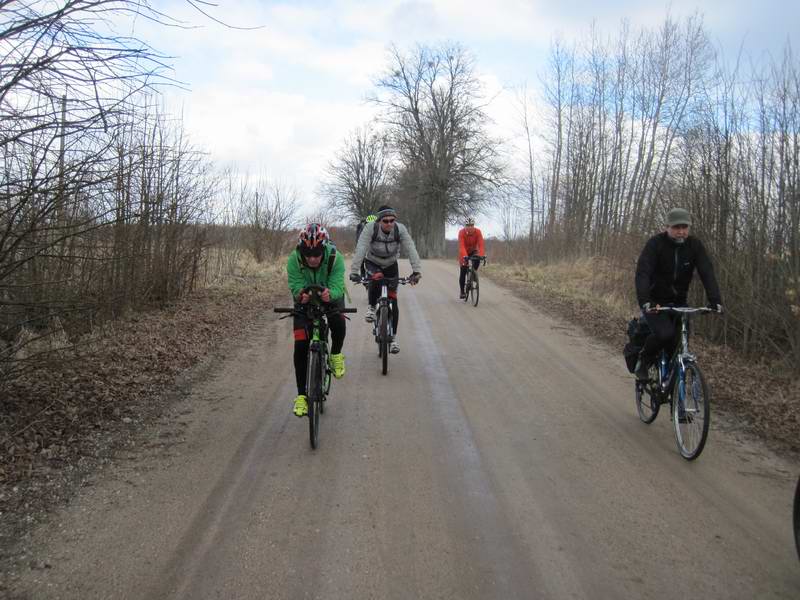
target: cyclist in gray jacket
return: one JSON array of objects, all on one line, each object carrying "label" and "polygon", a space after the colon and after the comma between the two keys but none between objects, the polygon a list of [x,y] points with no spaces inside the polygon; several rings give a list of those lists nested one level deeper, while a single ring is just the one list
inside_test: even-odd
[{"label": "cyclist in gray jacket", "polygon": [[[360,281],[360,267],[363,263],[369,278],[381,272],[385,278],[396,278],[400,275],[398,261],[402,248],[407,254],[413,271],[409,278],[412,285],[418,283],[421,277],[421,263],[414,242],[405,226],[398,222],[396,212],[392,207],[384,205],[379,208],[376,221],[364,227],[359,238],[351,265],[350,279],[355,282]],[[389,296],[392,306],[392,322],[394,337],[390,345],[390,353],[399,353],[399,346],[396,339],[398,328],[399,313],[397,299],[397,291],[398,285],[396,281],[389,285]],[[380,282],[373,279],[369,287],[368,298],[369,305],[365,317],[366,322],[373,322],[375,318],[375,308],[380,292]]]}]

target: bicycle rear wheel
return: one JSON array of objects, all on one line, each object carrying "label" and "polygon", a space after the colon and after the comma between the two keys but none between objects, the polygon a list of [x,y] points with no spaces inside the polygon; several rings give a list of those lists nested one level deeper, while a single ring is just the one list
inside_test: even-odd
[{"label": "bicycle rear wheel", "polygon": [[381,370],[383,375],[386,375],[388,370],[388,361],[389,327],[388,325],[389,313],[388,307],[384,305],[379,310],[379,355],[382,360]]},{"label": "bicycle rear wheel", "polygon": [[635,385],[635,396],[637,412],[642,422],[649,424],[655,420],[659,412],[660,404],[654,396],[646,387],[646,385],[636,380]]},{"label": "bicycle rear wheel", "polygon": [[683,458],[693,460],[699,456],[703,449],[707,438],[710,420],[710,395],[704,379],[698,366],[693,363],[687,363],[683,380],[678,380],[675,387],[672,416],[678,448]]},{"label": "bicycle rear wheel", "polygon": [[308,396],[307,400],[308,404],[309,436],[310,442],[312,449],[318,448],[320,406],[322,395],[322,366],[320,353],[316,350],[309,351],[309,357]]},{"label": "bicycle rear wheel", "polygon": [[479,299],[479,279],[477,271],[473,271],[472,277],[471,288],[470,293],[473,306],[477,307]]}]

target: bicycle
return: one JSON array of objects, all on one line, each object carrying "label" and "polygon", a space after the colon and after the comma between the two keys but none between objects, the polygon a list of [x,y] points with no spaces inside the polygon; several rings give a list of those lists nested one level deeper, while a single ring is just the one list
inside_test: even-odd
[{"label": "bicycle", "polygon": [[464,294],[463,302],[467,302],[471,299],[474,307],[478,306],[479,296],[479,278],[478,273],[475,267],[475,262],[481,263],[485,265],[486,261],[486,256],[471,255],[467,257],[469,269],[465,277]]},{"label": "bicycle", "polygon": [[[411,278],[388,278],[384,277],[379,272],[380,277],[375,277],[375,280],[381,280],[381,292],[378,301],[375,318],[373,322],[373,334],[378,345],[378,355],[381,360],[381,369],[382,375],[386,375],[388,371],[388,363],[389,345],[393,339],[394,333],[392,330],[392,316],[391,303],[388,295],[390,283],[396,283],[403,285],[411,282]],[[361,279],[360,283],[367,284],[374,280],[368,276]]]},{"label": "bicycle", "polygon": [[329,316],[344,313],[356,313],[358,308],[343,308],[325,305],[322,301],[320,295],[325,288],[319,285],[312,285],[302,290],[311,295],[311,300],[306,304],[288,308],[278,307],[274,308],[274,313],[287,313],[282,319],[294,316],[306,318],[310,323],[311,336],[308,353],[306,380],[310,444],[313,450],[318,447],[320,415],[324,413],[324,404],[330,391],[332,372],[328,347],[328,327],[327,320]]},{"label": "bicycle", "polygon": [[657,416],[661,404],[670,404],[672,421],[679,451],[682,457],[688,460],[694,460],[700,455],[706,442],[710,420],[710,394],[705,380],[697,363],[696,355],[689,352],[688,346],[690,317],[694,314],[703,314],[718,311],[705,307],[657,307],[650,312],[670,312],[680,315],[681,322],[680,343],[669,361],[666,351],[662,349],[657,363],[650,367],[650,377],[647,382],[637,380],[635,384],[635,394],[637,413],[644,424],[651,424]]}]

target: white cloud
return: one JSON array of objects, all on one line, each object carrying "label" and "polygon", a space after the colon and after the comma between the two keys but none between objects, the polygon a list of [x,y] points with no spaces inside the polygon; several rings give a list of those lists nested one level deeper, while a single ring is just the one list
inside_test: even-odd
[{"label": "white cloud", "polygon": [[195,142],[208,149],[212,158],[222,163],[234,163],[251,172],[266,172],[291,180],[307,199],[312,196],[326,165],[349,131],[372,117],[372,107],[308,97],[298,93],[258,92],[245,93],[213,87],[196,89],[184,110],[186,127]]},{"label": "white cloud", "polygon": [[[536,89],[547,47],[557,34],[573,41],[585,35],[594,19],[604,35],[616,36],[623,16],[629,19],[634,29],[640,26],[657,27],[668,12],[677,18],[693,13],[697,0],[672,0],[668,3],[645,4],[637,0],[553,2],[549,0],[496,0],[484,3],[455,0],[335,0],[326,3],[297,1],[223,0],[218,7],[207,7],[214,16],[234,26],[263,26],[256,30],[232,30],[205,19],[183,0],[165,0],[158,8],[200,29],[168,29],[139,19],[132,30],[129,23],[122,28],[123,33],[138,35],[165,54],[177,56],[175,77],[191,85],[192,93],[176,95],[173,104],[182,102],[188,133],[220,162],[237,162],[254,172],[264,170],[293,182],[310,199],[323,169],[350,130],[365,123],[376,110],[362,101],[387,63],[386,47],[395,42],[402,51],[417,43],[459,42],[475,54],[480,77],[488,98],[495,98],[486,110],[493,120],[492,131],[507,140],[519,142],[520,130],[514,85],[527,80]],[[702,5],[711,34],[734,38],[752,31],[751,38],[766,29],[771,13],[782,14],[772,37],[783,37],[793,26],[798,9],[787,5],[778,12],[778,0],[764,0],[756,10],[743,0],[709,0]]]}]

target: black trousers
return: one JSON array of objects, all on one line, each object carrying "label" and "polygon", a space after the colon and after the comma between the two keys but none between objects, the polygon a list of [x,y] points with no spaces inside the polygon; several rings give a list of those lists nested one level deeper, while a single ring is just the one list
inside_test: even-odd
[{"label": "black trousers", "polygon": [[[376,273],[381,272],[387,278],[397,278],[399,275],[399,264],[396,262],[386,267],[382,267],[372,262],[367,260],[364,264],[366,271],[370,276]],[[388,293],[391,305],[392,319],[392,327],[395,334],[397,333],[399,320],[399,310],[397,296],[398,283],[395,282],[388,285]],[[380,280],[370,282],[368,293],[368,301],[370,306],[375,307],[380,296],[381,284]]]},{"label": "black trousers", "polygon": [[[306,318],[295,316],[293,324],[295,342],[294,347],[294,365],[298,395],[306,395],[306,372],[308,364],[308,352],[311,334],[311,324]],[[330,354],[337,354],[341,352],[346,334],[346,320],[342,313],[328,317],[328,326],[331,337]],[[334,306],[344,307],[344,298],[331,303]]]},{"label": "black trousers", "polygon": [[[465,284],[466,276],[469,270],[469,266],[461,265],[460,267],[459,281],[459,285],[461,294],[465,293],[464,292],[464,288]],[[480,263],[480,259],[471,257],[469,258],[472,262],[475,270],[478,270]]]},{"label": "black trousers", "polygon": [[669,356],[674,352],[678,336],[677,326],[679,322],[679,316],[671,313],[645,313],[645,317],[649,326],[651,331],[650,335],[646,338],[645,343],[641,352],[641,357],[645,364],[650,364],[654,362],[662,349],[666,349]]}]

